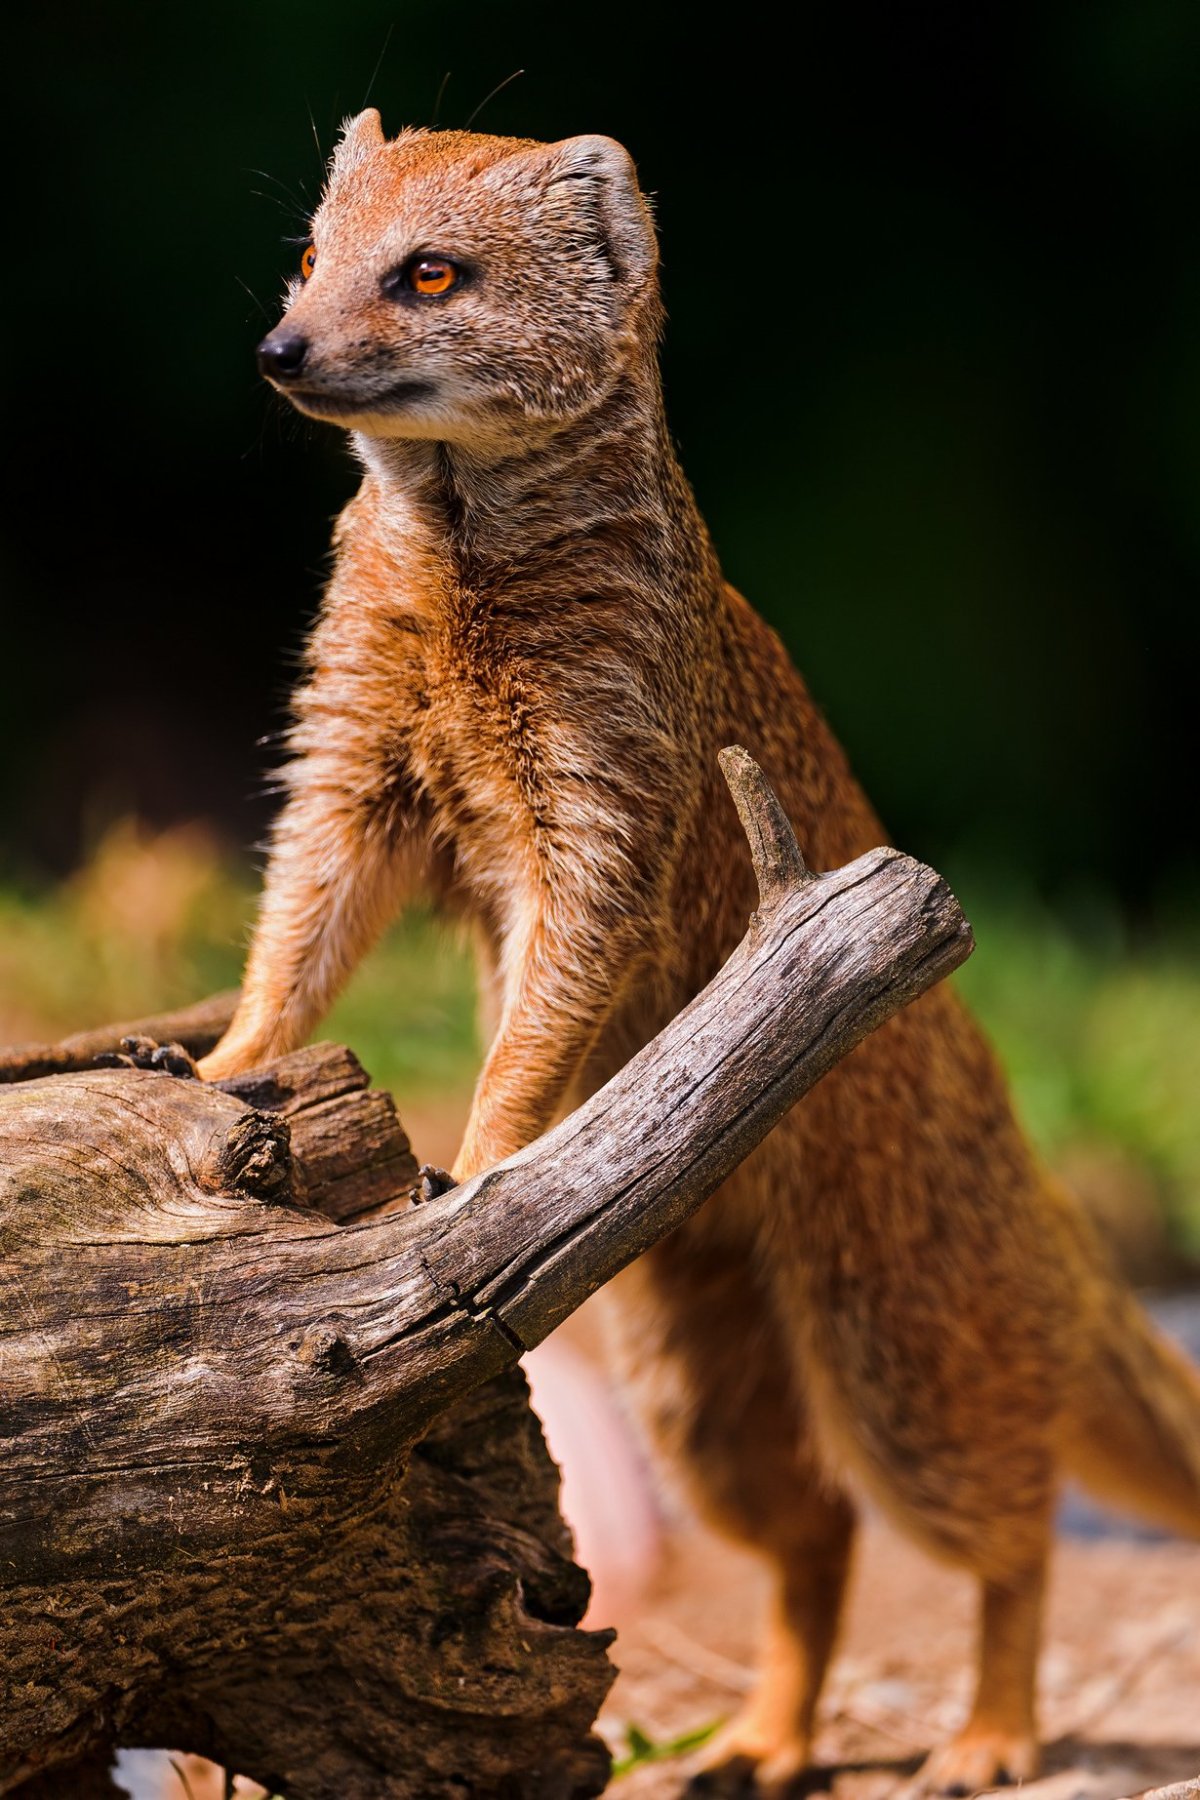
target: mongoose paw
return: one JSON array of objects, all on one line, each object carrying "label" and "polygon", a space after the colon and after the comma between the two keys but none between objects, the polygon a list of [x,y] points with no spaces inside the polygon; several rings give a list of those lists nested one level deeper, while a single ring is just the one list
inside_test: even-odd
[{"label": "mongoose paw", "polygon": [[754,1759],[743,1756],[731,1755],[719,1763],[701,1768],[689,1780],[684,1792],[695,1800],[748,1800],[757,1794],[756,1775],[757,1764]]},{"label": "mongoose paw", "polygon": [[252,1036],[237,1038],[231,1029],[206,1055],[199,1058],[196,1066],[199,1079],[210,1082],[223,1082],[247,1075],[275,1059],[281,1052],[270,1040]]},{"label": "mongoose paw", "polygon": [[962,1797],[969,1796],[1005,1783],[1022,1782],[1031,1779],[1037,1772],[1039,1761],[1038,1745],[1034,1737],[989,1726],[969,1724],[954,1739],[932,1752],[918,1773],[917,1786],[924,1791]]},{"label": "mongoose paw", "polygon": [[181,1078],[196,1079],[199,1074],[196,1063],[183,1046],[177,1043],[159,1044],[149,1037],[133,1035],[121,1038],[119,1051],[99,1053],[93,1060],[95,1066],[131,1068],[158,1070]]},{"label": "mongoose paw", "polygon": [[746,1713],[730,1721],[700,1752],[699,1762],[686,1790],[689,1795],[724,1800],[780,1800],[800,1792],[802,1779],[811,1767],[810,1746],[806,1738],[766,1733],[751,1708]]},{"label": "mongoose paw", "polygon": [[453,1190],[458,1184],[450,1173],[433,1165],[425,1164],[420,1167],[418,1180],[408,1191],[409,1200],[414,1205],[427,1203]]}]

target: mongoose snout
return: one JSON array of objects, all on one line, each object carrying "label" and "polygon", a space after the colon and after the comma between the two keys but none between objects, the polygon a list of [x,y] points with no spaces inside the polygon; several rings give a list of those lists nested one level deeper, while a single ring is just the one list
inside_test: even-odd
[{"label": "mongoose snout", "polygon": [[308,357],[309,345],[307,338],[297,332],[287,330],[281,327],[270,333],[258,345],[256,355],[259,372],[270,380],[289,381],[300,373]]}]

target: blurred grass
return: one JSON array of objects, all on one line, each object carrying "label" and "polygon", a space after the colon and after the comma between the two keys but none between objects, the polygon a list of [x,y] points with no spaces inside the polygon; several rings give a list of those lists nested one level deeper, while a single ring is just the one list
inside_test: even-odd
[{"label": "blurred grass", "polygon": [[631,1723],[625,1728],[625,1747],[622,1754],[613,1756],[612,1778],[615,1782],[624,1776],[650,1764],[682,1758],[709,1741],[720,1727],[722,1721],[718,1719],[671,1739],[656,1741],[638,1726]]},{"label": "blurred grass", "polygon": [[955,980],[985,1026],[1007,1070],[1022,1121],[1050,1164],[1070,1169],[1082,1152],[1105,1152],[1149,1176],[1175,1246],[1192,1256],[1200,1255],[1200,934],[1197,907],[1163,905],[1154,930],[1132,931],[1111,901],[1091,890],[1068,897],[1053,910],[995,870],[950,870],[950,879],[973,925],[978,948]]},{"label": "blurred grass", "polygon": [[[1000,1050],[1028,1129],[1049,1161],[1073,1173],[1082,1153],[1151,1188],[1176,1248],[1200,1256],[1200,931],[1197,908],[1161,908],[1155,931],[1135,934],[1105,897],[1089,891],[1049,908],[1008,876],[976,861],[948,871],[975,929],[979,948],[957,979]],[[153,837],[128,820],[108,831],[81,872],[56,889],[0,888],[0,1041],[54,1037],[76,1028],[186,1002],[237,982],[257,884],[251,872],[227,858],[203,826],[180,827]],[[416,913],[395,929],[363,966],[322,1032],[352,1044],[378,1083],[411,1097],[460,1096],[470,1088],[479,1057],[471,966],[463,943],[429,917]]]},{"label": "blurred grass", "polygon": [[[225,855],[204,826],[184,826],[154,836],[127,820],[108,831],[81,872],[55,889],[0,887],[0,1041],[51,1040],[84,1025],[134,1017],[182,1004],[238,983],[258,886],[253,872]],[[322,1035],[350,1042],[378,1083],[404,1094],[424,1096],[470,1090],[479,1060],[472,965],[454,933],[425,914],[413,913],[363,963],[350,989],[322,1027]]]}]

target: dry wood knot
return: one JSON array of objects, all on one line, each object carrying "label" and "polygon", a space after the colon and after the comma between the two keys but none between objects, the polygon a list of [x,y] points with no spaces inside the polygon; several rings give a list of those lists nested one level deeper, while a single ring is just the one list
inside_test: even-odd
[{"label": "dry wood knot", "polygon": [[203,1175],[204,1184],[216,1191],[238,1191],[268,1203],[293,1198],[293,1169],[290,1128],[286,1120],[276,1115],[248,1112],[239,1118],[222,1137]]},{"label": "dry wood knot", "polygon": [[343,1333],[326,1321],[309,1327],[304,1333],[296,1350],[297,1358],[309,1367],[324,1373],[343,1377],[356,1373],[358,1369],[357,1358]]}]

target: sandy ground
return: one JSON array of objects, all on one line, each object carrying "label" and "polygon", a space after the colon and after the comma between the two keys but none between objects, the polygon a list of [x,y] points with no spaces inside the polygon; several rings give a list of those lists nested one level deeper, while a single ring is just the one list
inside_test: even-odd
[{"label": "sandy ground", "polygon": [[[1027,1791],[1052,1800],[1081,1795],[1104,1800],[1200,1774],[1200,1547],[1110,1540],[1060,1543],[1055,1563],[1040,1681],[1047,1773]],[[842,1645],[827,1690],[817,1742],[820,1763],[808,1791],[831,1791],[840,1800],[877,1800],[903,1791],[920,1755],[961,1721],[969,1696],[973,1593],[965,1578],[935,1565],[880,1523],[864,1531]],[[614,1656],[621,1669],[601,1725],[617,1751],[630,1723],[658,1744],[732,1713],[749,1684],[763,1586],[750,1561],[693,1525],[674,1535],[650,1605],[619,1637]],[[683,1792],[687,1760],[674,1759],[632,1770],[614,1788],[626,1800],[666,1800]]]}]

